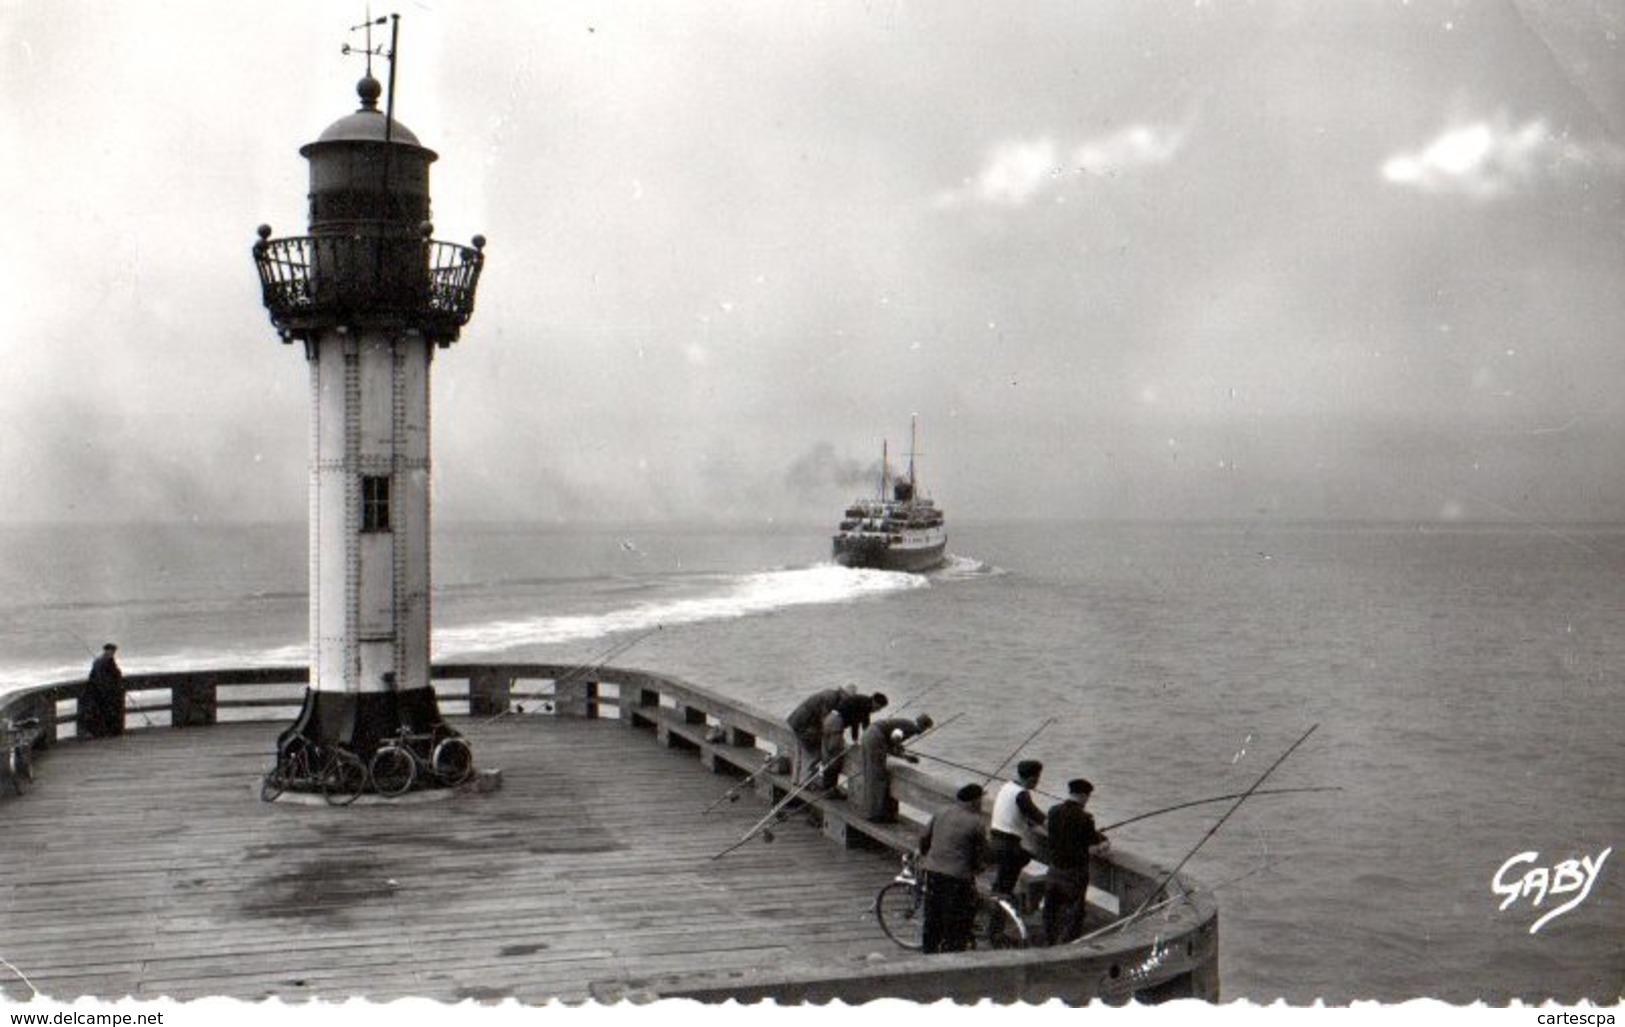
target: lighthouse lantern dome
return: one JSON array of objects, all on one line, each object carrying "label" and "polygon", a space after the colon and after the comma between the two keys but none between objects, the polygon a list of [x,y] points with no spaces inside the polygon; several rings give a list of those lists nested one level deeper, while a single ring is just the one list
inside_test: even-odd
[{"label": "lighthouse lantern dome", "polygon": [[378,109],[379,83],[369,74],[357,82],[360,108],[334,122],[299,152],[310,162],[310,228],[313,235],[348,233],[365,223],[384,234],[411,233],[430,218],[429,167],[438,155],[420,144],[416,134]]}]

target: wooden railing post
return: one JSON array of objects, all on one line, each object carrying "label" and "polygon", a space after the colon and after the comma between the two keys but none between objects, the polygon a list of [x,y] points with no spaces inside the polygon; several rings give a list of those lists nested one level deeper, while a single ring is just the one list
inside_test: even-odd
[{"label": "wooden railing post", "polygon": [[42,732],[39,740],[36,744],[36,748],[44,748],[54,744],[57,740],[58,719],[55,699],[48,693],[35,704],[34,713],[40,720]]},{"label": "wooden railing post", "polygon": [[646,713],[649,709],[659,707],[660,693],[656,690],[638,684],[624,683],[620,686],[621,696],[619,707],[620,721],[629,726],[635,726],[639,719],[650,719]]},{"label": "wooden railing post", "polygon": [[597,698],[598,681],[577,678],[569,681],[555,680],[555,713],[560,716],[587,718],[596,718],[598,705]]},{"label": "wooden railing post", "polygon": [[[695,748],[688,732],[672,731],[672,721],[665,717],[657,719],[656,731],[658,740],[665,746],[675,748]],[[705,711],[680,700],[672,712],[681,724],[695,726],[703,726],[707,724],[707,717]]]},{"label": "wooden railing post", "polygon": [[514,678],[511,674],[499,668],[479,669],[470,676],[468,690],[469,713],[470,717],[493,717],[507,712],[511,704]]},{"label": "wooden railing post", "polygon": [[189,681],[171,686],[171,724],[176,727],[208,726],[217,723],[217,684],[212,681]]}]

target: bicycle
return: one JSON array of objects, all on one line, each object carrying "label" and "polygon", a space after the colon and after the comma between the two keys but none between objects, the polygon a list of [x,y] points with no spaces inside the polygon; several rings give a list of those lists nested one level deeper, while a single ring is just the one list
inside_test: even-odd
[{"label": "bicycle", "polygon": [[329,746],[303,741],[291,743],[273,767],[262,776],[260,795],[263,802],[275,801],[284,791],[320,791],[330,805],[340,806],[352,804],[365,790],[368,780],[367,767],[355,753],[341,745]]},{"label": "bicycle", "polygon": [[[899,874],[877,892],[873,906],[873,912],[882,930],[890,939],[903,948],[918,951],[923,949],[923,926],[925,915],[925,877],[916,871],[916,854],[904,852]],[[989,949],[1013,949],[1027,947],[1028,933],[1023,919],[1008,899],[978,889],[971,943],[973,949],[984,943]]]},{"label": "bicycle", "polygon": [[465,740],[440,728],[427,733],[414,733],[403,726],[396,735],[386,739],[379,747],[368,764],[368,772],[375,791],[387,797],[396,797],[411,789],[420,778],[429,778],[441,784],[455,786],[467,781],[475,774],[471,748]]},{"label": "bicycle", "polygon": [[8,719],[0,722],[0,743],[5,753],[5,772],[16,794],[23,795],[34,779],[32,763],[32,745],[39,731],[40,721],[36,716],[18,720]]}]

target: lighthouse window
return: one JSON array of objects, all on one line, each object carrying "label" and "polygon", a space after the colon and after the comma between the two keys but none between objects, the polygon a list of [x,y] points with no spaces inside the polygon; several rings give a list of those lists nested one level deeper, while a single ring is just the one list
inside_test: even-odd
[{"label": "lighthouse window", "polygon": [[387,532],[391,530],[390,511],[390,478],[386,476],[362,476],[362,532]]}]

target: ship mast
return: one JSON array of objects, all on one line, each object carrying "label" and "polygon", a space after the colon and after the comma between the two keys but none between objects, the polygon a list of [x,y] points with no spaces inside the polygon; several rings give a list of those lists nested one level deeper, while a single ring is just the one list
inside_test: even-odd
[{"label": "ship mast", "polygon": [[917,430],[917,415],[911,415],[911,431],[908,470],[908,478],[911,489],[911,497],[917,486],[915,474],[915,457]]}]

